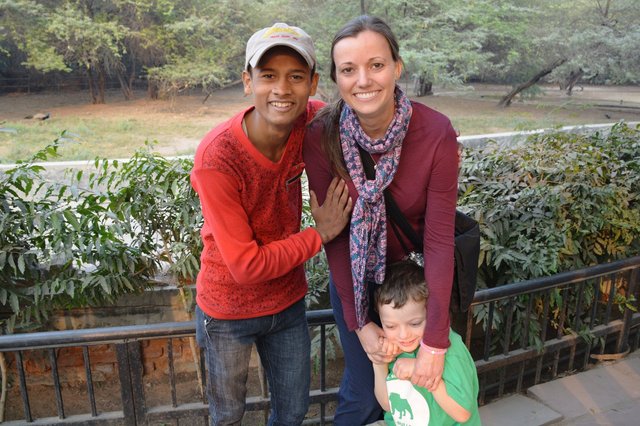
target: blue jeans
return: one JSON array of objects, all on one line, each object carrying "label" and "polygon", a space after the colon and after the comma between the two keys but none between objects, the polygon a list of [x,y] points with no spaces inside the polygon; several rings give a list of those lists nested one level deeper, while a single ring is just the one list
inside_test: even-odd
[{"label": "blue jeans", "polygon": [[206,315],[200,308],[196,306],[196,334],[198,342],[204,348],[207,368],[207,392],[209,403],[210,421],[212,425],[240,425],[245,411],[246,389],[252,345],[255,343],[267,377],[271,399],[271,413],[268,426],[293,425],[301,425],[307,412],[309,403],[310,371],[310,338],[305,312],[304,298],[278,314],[242,320],[217,320]]},{"label": "blue jeans", "polygon": [[[378,403],[374,393],[374,376],[372,364],[363,348],[355,332],[349,331],[344,320],[342,304],[332,279],[330,277],[330,299],[339,333],[344,355],[345,364],[343,376],[339,390],[338,401],[333,424],[337,426],[356,426],[372,423],[382,418],[382,409]],[[371,309],[369,313],[371,319],[377,319],[375,312]],[[370,307],[374,304],[370,292]],[[371,291],[374,285],[369,285]]]}]

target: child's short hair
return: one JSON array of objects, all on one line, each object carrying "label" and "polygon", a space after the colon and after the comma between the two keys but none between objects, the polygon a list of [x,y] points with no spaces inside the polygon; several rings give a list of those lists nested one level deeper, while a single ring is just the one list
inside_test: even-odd
[{"label": "child's short hair", "polygon": [[394,308],[401,308],[410,300],[420,303],[425,302],[428,298],[428,291],[426,287],[423,268],[412,261],[408,260],[404,260],[388,265],[385,274],[385,279],[382,285],[378,286],[374,293],[374,299],[376,308],[383,305],[392,304]]}]

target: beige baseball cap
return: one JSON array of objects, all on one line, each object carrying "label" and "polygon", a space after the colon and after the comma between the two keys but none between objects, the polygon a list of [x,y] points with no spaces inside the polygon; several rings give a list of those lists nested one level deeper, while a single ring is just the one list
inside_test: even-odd
[{"label": "beige baseball cap", "polygon": [[257,65],[260,59],[266,51],[276,46],[287,46],[298,52],[305,60],[311,69],[315,68],[316,60],[315,50],[311,37],[299,27],[291,26],[284,23],[275,23],[273,26],[260,30],[253,34],[247,43],[246,49],[245,70],[250,65],[253,69]]}]

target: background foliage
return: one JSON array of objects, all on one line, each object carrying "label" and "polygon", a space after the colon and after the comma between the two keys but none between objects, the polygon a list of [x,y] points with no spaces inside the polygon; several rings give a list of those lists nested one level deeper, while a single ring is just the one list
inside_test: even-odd
[{"label": "background foliage", "polygon": [[[461,173],[459,203],[474,214],[481,225],[481,251],[478,281],[480,288],[504,285],[634,256],[640,254],[640,126],[632,128],[620,122],[610,130],[589,134],[555,132],[531,136],[520,144],[509,146],[492,141],[482,148],[467,150]],[[522,296],[513,306],[506,304],[497,306],[490,324],[487,304],[477,307],[473,314],[477,322],[494,330],[492,345],[502,345],[507,325],[507,313],[514,313],[513,344],[540,345],[539,332],[547,320],[553,329],[564,323],[561,333],[575,331],[590,343],[593,338],[587,331],[593,306],[602,302],[592,286],[587,286],[581,295],[553,290],[549,296],[549,319],[543,313],[544,295]],[[612,302],[622,311],[627,306],[633,310],[633,296],[624,296],[628,283],[607,278],[600,283],[602,294],[609,294],[608,286],[621,287]],[[582,324],[581,330],[570,330],[570,324]],[[564,311],[569,316],[563,321],[558,320]],[[567,311],[566,307],[581,304],[579,308]],[[573,316],[580,312],[583,317],[577,320]],[[517,339],[529,339],[523,343]]]},{"label": "background foliage", "polygon": [[481,287],[493,287],[632,256],[640,252],[640,130],[621,123],[606,132],[598,132],[591,135],[555,132],[531,136],[521,144],[510,146],[493,142],[480,149],[468,150],[462,166],[459,203],[474,213],[481,225],[482,240],[479,278]]},{"label": "background foliage", "polygon": [[180,284],[191,283],[197,274],[201,248],[199,203],[189,183],[192,160],[169,160],[145,150],[139,152],[126,162],[114,160],[96,160],[88,171],[70,170],[66,178],[48,176],[44,168],[33,163],[57,156],[57,150],[64,141],[64,136],[32,157],[0,175],[0,303],[2,307],[2,319],[8,330],[41,325],[52,310],[112,303],[123,294],[141,291],[153,284],[160,274],[169,274]]},{"label": "background foliage", "polygon": [[[167,159],[152,152],[152,145],[138,152],[129,161],[97,160],[85,171],[70,171],[65,179],[48,177],[46,169],[34,163],[54,156],[64,140],[63,136],[35,156],[0,174],[0,305],[7,328],[38,326],[53,309],[108,303],[125,293],[141,291],[163,275],[182,286],[194,283],[199,266],[201,216],[197,197],[189,183],[192,159]],[[585,135],[555,132],[531,137],[525,142],[512,146],[489,143],[485,148],[467,149],[461,171],[459,204],[480,220],[482,234],[480,276],[480,287],[501,285],[631,256],[640,252],[640,127],[631,128],[621,122],[608,132]],[[328,270],[325,255],[321,253],[306,264],[310,287],[307,302],[311,308],[328,307],[326,290]],[[312,219],[307,205],[303,215],[303,226],[312,225]]]},{"label": "background foliage", "polygon": [[201,87],[207,93],[238,79],[242,68],[245,42],[253,31],[278,21],[283,21],[303,27],[316,41],[323,85],[328,85],[329,48],[333,34],[347,21],[362,13],[380,16],[390,24],[399,38],[409,75],[423,77],[436,84],[458,84],[470,81],[517,83],[526,81],[542,69],[561,59],[566,59],[550,76],[551,80],[563,82],[579,71],[584,81],[611,84],[637,84],[640,79],[640,13],[636,0],[576,0],[572,2],[511,0],[354,0],[338,2],[327,0],[99,0],[0,0],[0,76],[11,77],[27,74],[46,79],[47,74],[74,73],[86,76],[93,102],[104,102],[104,83],[109,79],[118,81],[125,97],[131,97],[132,82],[143,77],[148,82],[151,95],[172,95],[193,87]]}]

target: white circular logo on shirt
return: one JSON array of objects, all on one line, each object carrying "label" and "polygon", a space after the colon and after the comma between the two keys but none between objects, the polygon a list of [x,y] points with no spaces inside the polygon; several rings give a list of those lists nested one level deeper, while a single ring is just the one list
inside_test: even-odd
[{"label": "white circular logo on shirt", "polygon": [[429,407],[424,397],[416,390],[411,382],[407,380],[391,380],[387,382],[387,390],[389,398],[391,414],[395,422],[396,426],[423,426],[428,425],[430,417],[430,412]]}]

